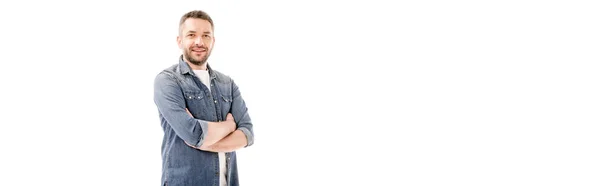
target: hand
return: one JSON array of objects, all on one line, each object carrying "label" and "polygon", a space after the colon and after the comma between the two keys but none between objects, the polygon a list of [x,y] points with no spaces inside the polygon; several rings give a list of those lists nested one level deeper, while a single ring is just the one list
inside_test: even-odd
[{"label": "hand", "polygon": [[224,121],[224,123],[231,127],[232,130],[230,131],[234,131],[237,127],[236,122],[235,124],[235,120],[232,114],[230,113],[228,113],[226,117],[226,121]]}]

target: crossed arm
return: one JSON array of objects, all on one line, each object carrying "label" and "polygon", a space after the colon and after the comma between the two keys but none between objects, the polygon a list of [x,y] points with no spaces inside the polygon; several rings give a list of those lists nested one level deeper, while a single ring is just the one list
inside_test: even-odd
[{"label": "crossed arm", "polygon": [[[227,116],[226,121],[222,122],[209,122],[207,134],[205,137],[204,143],[198,148],[188,144],[190,146],[194,148],[206,151],[217,152],[230,152],[245,147],[247,144],[247,138],[245,134],[240,130],[235,129],[236,127],[235,120],[230,112]],[[193,115],[186,109],[187,113],[191,116]]]},{"label": "crossed arm", "polygon": [[162,73],[155,78],[154,93],[154,101],[160,113],[176,134],[180,138],[190,147],[206,151],[217,152],[230,152],[245,147],[251,146],[254,140],[253,129],[253,125],[248,114],[246,106],[236,85],[232,81],[232,91],[231,93],[233,97],[232,108],[225,121],[219,122],[214,122],[197,119],[190,114],[186,107],[185,98],[183,98],[181,88],[174,77],[168,74]]}]

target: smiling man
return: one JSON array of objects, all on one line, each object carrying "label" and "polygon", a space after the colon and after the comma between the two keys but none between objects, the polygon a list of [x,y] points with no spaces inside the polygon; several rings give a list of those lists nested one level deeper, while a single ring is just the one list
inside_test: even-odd
[{"label": "smiling man", "polygon": [[179,62],[162,71],[156,76],[154,84],[154,101],[158,109],[160,121],[164,134],[161,148],[162,156],[162,185],[187,186],[235,186],[239,185],[235,151],[252,145],[254,141],[253,126],[246,105],[236,84],[230,77],[211,68],[207,61],[211,53],[215,41],[214,34],[214,25],[210,16],[205,12],[197,10],[186,13],[181,17],[177,42],[182,54],[179,58]]}]

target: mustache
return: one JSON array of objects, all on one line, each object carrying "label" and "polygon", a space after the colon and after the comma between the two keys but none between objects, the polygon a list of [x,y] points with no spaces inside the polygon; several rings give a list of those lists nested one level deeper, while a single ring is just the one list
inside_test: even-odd
[{"label": "mustache", "polygon": [[205,47],[194,46],[189,48],[192,50],[198,49],[202,49],[209,50],[207,49],[209,48]]}]

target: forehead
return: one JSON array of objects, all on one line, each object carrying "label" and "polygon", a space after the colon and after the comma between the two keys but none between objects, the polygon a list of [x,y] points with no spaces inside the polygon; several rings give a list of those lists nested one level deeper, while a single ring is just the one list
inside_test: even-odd
[{"label": "forehead", "polygon": [[202,32],[212,32],[212,27],[210,23],[206,20],[195,18],[188,18],[182,25],[182,30],[184,33],[189,31]]}]

